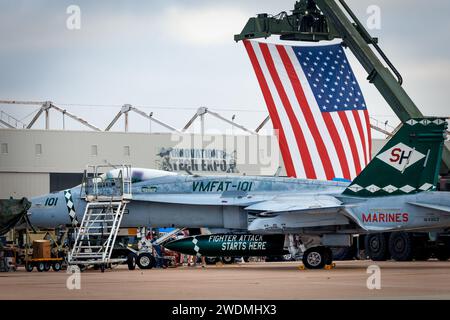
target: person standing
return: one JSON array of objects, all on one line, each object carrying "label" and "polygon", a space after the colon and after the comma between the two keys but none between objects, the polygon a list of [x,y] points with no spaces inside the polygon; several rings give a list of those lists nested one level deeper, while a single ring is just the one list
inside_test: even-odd
[{"label": "person standing", "polygon": [[[186,265],[188,265],[189,261],[189,256],[184,254],[180,253],[180,262],[181,266]],[[178,239],[185,238],[189,236],[189,231],[188,229],[184,229],[182,232],[182,235],[176,239]]]},{"label": "person standing", "polygon": [[162,252],[161,246],[162,245],[153,243],[154,255],[156,259],[156,268],[162,268],[163,266],[163,260],[164,260]]}]

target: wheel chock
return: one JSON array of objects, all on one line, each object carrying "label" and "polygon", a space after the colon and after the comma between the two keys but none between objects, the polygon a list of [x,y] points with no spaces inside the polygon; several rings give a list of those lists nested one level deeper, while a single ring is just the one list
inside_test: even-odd
[{"label": "wheel chock", "polygon": [[301,270],[305,270],[305,266],[303,265],[301,265],[297,267],[299,268],[297,269]]},{"label": "wheel chock", "polygon": [[331,270],[335,268],[336,268],[336,264],[334,263],[333,263],[329,265],[325,265],[324,269],[327,270]]}]

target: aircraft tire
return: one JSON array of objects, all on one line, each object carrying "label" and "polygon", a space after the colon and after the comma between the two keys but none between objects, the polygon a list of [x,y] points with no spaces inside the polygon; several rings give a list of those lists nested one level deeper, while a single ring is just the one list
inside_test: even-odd
[{"label": "aircraft tire", "polygon": [[136,262],[140,269],[150,269],[154,267],[156,263],[156,261],[154,257],[149,253],[145,252],[139,254]]},{"label": "aircraft tire", "polygon": [[329,258],[326,248],[322,247],[315,247],[307,249],[304,253],[302,259],[304,266],[308,269],[323,269],[326,263]]},{"label": "aircraft tire", "polygon": [[365,237],[365,245],[366,253],[369,258],[374,261],[385,261],[388,257],[388,243],[386,235],[382,233],[378,233],[374,234],[370,234]]},{"label": "aircraft tire", "polygon": [[127,261],[128,269],[131,270],[135,270],[136,266],[136,262],[137,258],[136,254],[132,252],[130,252],[127,257]]},{"label": "aircraft tire", "polygon": [[413,242],[412,238],[410,234],[406,232],[393,232],[389,238],[389,251],[392,258],[396,261],[411,261],[413,257]]}]

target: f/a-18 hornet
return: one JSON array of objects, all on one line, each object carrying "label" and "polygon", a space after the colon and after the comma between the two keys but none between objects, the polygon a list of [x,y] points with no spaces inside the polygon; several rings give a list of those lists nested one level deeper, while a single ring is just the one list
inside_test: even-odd
[{"label": "f/a-18 hornet", "polygon": [[[208,255],[208,242],[225,241],[224,250],[241,248],[231,254],[242,256],[248,255],[246,250],[252,249],[251,255],[255,255],[255,250],[261,250],[264,256],[265,245],[248,243],[254,241],[264,241],[264,235],[280,234],[285,236],[284,246],[294,255],[301,256],[306,268],[321,268],[332,263],[331,247],[348,246],[352,243],[352,235],[398,231],[446,231],[450,225],[450,193],[433,191],[436,185],[447,125],[444,118],[418,118],[407,121],[365,168],[351,183],[339,181],[323,181],[278,177],[224,176],[205,176],[187,175],[148,169],[133,169],[129,174],[116,169],[98,177],[95,186],[104,191],[112,190],[117,177],[131,175],[130,198],[120,222],[120,227],[136,227],[140,226],[193,228],[204,227],[217,232],[239,235],[261,235],[257,237],[210,237],[206,243],[200,244],[195,237],[170,242],[165,246],[192,254]],[[74,188],[31,199],[32,205],[28,213],[30,222],[36,227],[51,227],[74,224],[82,220],[89,202],[89,185],[85,183]],[[248,242],[243,247],[233,243],[241,241]]]}]

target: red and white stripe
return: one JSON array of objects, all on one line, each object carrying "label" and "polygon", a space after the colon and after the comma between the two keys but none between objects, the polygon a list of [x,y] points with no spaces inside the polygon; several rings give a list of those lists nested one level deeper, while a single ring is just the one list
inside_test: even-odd
[{"label": "red and white stripe", "polygon": [[369,116],[367,110],[354,110],[331,112],[321,112],[307,79],[291,46],[279,45],[254,41],[245,40],[244,44],[254,69],[266,103],[274,128],[277,133],[280,147],[287,174],[291,177],[324,180],[329,180],[336,178],[354,179],[369,162],[371,154],[371,142]]}]

